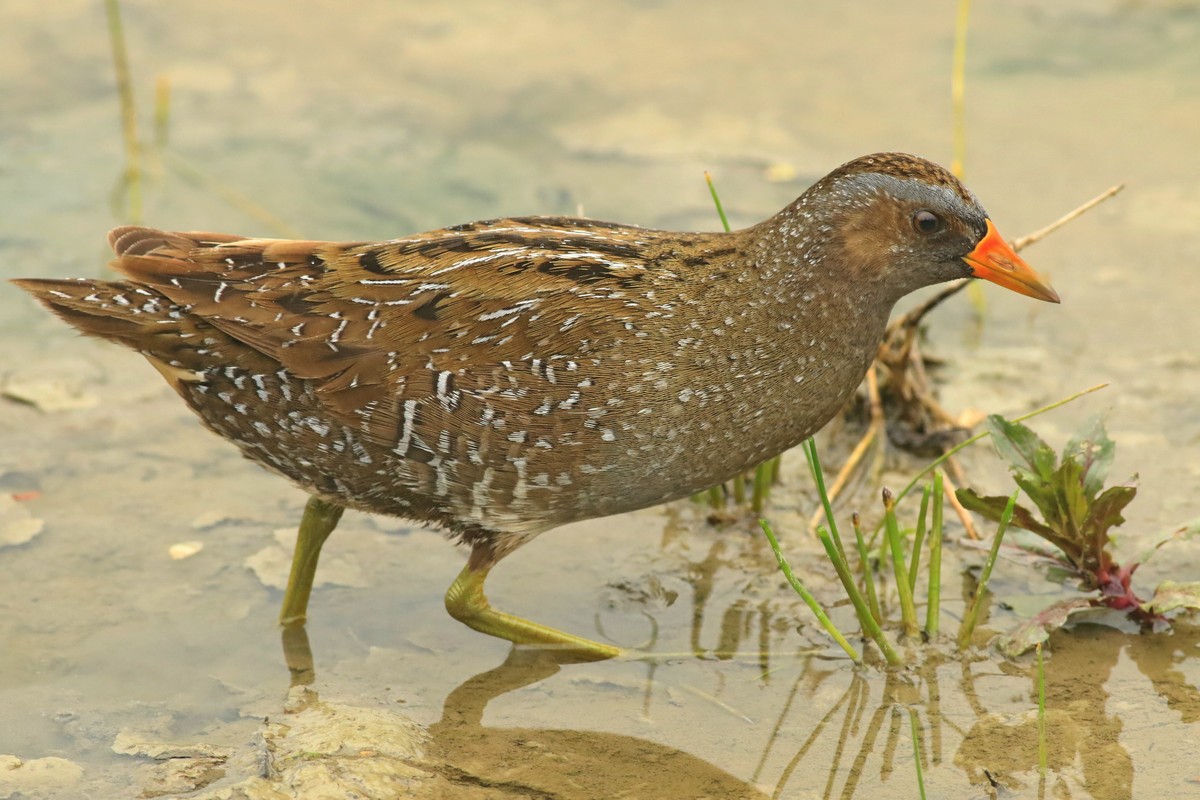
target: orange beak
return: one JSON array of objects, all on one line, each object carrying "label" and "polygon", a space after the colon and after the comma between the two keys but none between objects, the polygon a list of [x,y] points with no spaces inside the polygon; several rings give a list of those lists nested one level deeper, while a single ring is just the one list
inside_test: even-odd
[{"label": "orange beak", "polygon": [[1018,293],[1048,302],[1059,303],[1060,299],[1049,283],[1023,261],[998,233],[991,220],[987,220],[987,234],[963,260],[970,266],[972,276],[989,281]]}]

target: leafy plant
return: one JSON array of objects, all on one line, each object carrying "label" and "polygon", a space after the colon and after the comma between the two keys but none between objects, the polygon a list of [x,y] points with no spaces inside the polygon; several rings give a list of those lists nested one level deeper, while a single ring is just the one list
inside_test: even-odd
[{"label": "leafy plant", "polygon": [[[1123,483],[1105,487],[1105,480],[1115,454],[1115,444],[1108,436],[1102,421],[1095,417],[1082,432],[1069,441],[1060,457],[1027,426],[992,414],[985,423],[999,455],[1007,461],[1017,484],[1041,514],[1041,520],[1021,504],[1014,508],[1011,525],[1029,531],[1054,546],[1052,550],[1030,545],[1017,545],[1049,560],[1080,584],[1081,590],[1098,593],[1093,599],[1072,598],[1050,606],[1012,634],[1001,645],[1011,653],[1021,653],[1047,638],[1049,631],[1064,624],[1073,613],[1100,606],[1125,612],[1133,619],[1150,628],[1167,624],[1163,613],[1174,608],[1200,609],[1200,582],[1182,584],[1166,581],[1152,599],[1144,602],[1132,588],[1132,576],[1143,561],[1166,542],[1198,532],[1200,526],[1186,526],[1160,539],[1138,559],[1120,565],[1111,551],[1112,529],[1124,523],[1123,511],[1137,494],[1136,475]],[[969,489],[959,489],[956,495],[964,507],[995,521],[1000,519],[1010,498],[1001,496],[984,497]]]}]

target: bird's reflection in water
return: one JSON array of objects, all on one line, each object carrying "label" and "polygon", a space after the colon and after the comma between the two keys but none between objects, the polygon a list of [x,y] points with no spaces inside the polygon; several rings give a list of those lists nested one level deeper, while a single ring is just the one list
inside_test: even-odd
[{"label": "bird's reflection in water", "polygon": [[[567,654],[515,646],[501,665],[470,678],[446,695],[441,718],[428,728],[421,768],[433,771],[451,785],[499,788],[522,796],[588,798],[637,797],[675,797],[766,798],[763,793],[729,773],[700,758],[677,749],[637,737],[586,730],[483,726],[483,716],[489,701],[554,676],[563,666],[576,662]],[[293,687],[311,685],[315,678],[312,653],[303,625],[283,628],[283,649]],[[586,713],[578,720],[582,726],[588,723]]]},{"label": "bird's reflection in water", "polygon": [[[469,779],[496,781],[530,790],[531,795],[582,798],[643,797],[685,797],[766,798],[763,793],[710,763],[685,752],[638,737],[586,730],[486,727],[481,723],[486,705],[495,698],[555,675],[571,659],[550,651],[514,648],[502,665],[472,677],[451,692],[444,702],[442,718],[429,728],[428,756],[459,770]],[[579,723],[587,725],[586,711]]]},{"label": "bird's reflection in water", "polygon": [[281,641],[284,657],[291,676],[290,686],[311,686],[315,680],[315,671],[313,655],[306,627],[303,621],[283,626],[281,632]]}]

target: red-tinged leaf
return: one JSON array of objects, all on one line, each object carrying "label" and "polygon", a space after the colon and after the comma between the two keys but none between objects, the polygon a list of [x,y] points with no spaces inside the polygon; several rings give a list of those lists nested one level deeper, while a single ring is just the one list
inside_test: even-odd
[{"label": "red-tinged leaf", "polygon": [[1014,658],[1033,648],[1038,644],[1047,640],[1051,632],[1063,626],[1073,614],[1092,608],[1092,602],[1086,598],[1071,598],[1054,603],[1023,623],[1010,633],[999,638],[997,644],[1002,653],[1010,658]]},{"label": "red-tinged leaf", "polygon": [[1108,437],[1102,418],[1097,415],[1089,420],[1088,427],[1079,433],[1069,441],[1063,453],[1063,460],[1073,460],[1081,465],[1084,490],[1089,499],[1094,498],[1101,490],[1115,454],[1115,443]]},{"label": "red-tinged leaf", "polygon": [[1179,583],[1168,580],[1162,583],[1157,587],[1154,597],[1148,602],[1143,605],[1143,609],[1153,614],[1163,614],[1180,608],[1193,609],[1200,609],[1200,582]]},{"label": "red-tinged leaf", "polygon": [[1110,487],[1097,497],[1092,504],[1081,531],[1088,542],[1088,548],[1091,555],[1096,561],[1096,566],[1106,568],[1112,559],[1106,552],[1109,541],[1109,529],[1123,524],[1124,518],[1121,512],[1136,496],[1137,488],[1132,482],[1137,480],[1135,475],[1128,484]]}]

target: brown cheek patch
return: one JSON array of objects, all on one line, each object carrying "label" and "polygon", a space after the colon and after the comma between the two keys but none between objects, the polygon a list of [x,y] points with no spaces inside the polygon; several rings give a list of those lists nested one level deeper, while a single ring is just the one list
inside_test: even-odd
[{"label": "brown cheek patch", "polygon": [[842,229],[840,244],[847,270],[857,280],[865,283],[880,272],[882,265],[894,257],[890,250],[891,244],[896,240],[895,231],[905,224],[903,209],[897,209],[893,204],[875,204],[852,211],[848,216]]}]

